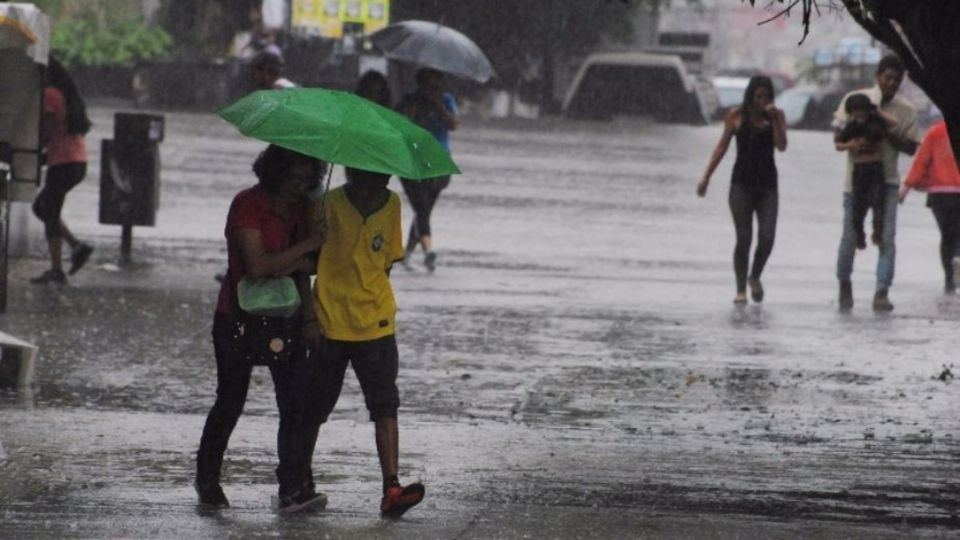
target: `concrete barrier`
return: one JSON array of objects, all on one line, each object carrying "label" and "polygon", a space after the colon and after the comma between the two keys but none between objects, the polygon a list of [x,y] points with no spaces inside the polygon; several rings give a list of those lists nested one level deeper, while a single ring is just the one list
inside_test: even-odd
[{"label": "concrete barrier", "polygon": [[38,348],[34,345],[4,332],[0,331],[0,387],[15,387],[19,389],[29,389],[32,383]]}]

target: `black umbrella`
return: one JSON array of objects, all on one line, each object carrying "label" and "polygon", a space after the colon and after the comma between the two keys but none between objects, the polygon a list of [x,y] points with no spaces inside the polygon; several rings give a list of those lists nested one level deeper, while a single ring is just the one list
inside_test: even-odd
[{"label": "black umbrella", "polygon": [[494,77],[495,73],[484,53],[470,38],[455,30],[437,23],[418,20],[409,20],[390,25],[370,35],[371,42],[389,58],[413,63],[432,68],[457,76],[483,83]]}]

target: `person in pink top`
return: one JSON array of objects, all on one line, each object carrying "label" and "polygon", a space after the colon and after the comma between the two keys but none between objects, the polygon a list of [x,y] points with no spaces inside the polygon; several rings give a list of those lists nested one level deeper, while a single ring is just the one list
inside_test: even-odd
[{"label": "person in pink top", "polygon": [[954,293],[960,277],[960,172],[950,142],[945,122],[942,118],[928,130],[920,146],[909,173],[899,192],[899,199],[902,204],[911,189],[927,192],[926,206],[931,209],[941,234],[940,251],[941,262],[945,273],[945,292]]},{"label": "person in pink top", "polygon": [[86,175],[87,157],[84,136],[92,125],[86,113],[85,104],[68,72],[56,59],[50,56],[47,69],[47,86],[44,91],[41,138],[46,148],[47,171],[45,181],[33,204],[33,212],[44,224],[52,268],[29,281],[34,284],[66,284],[66,276],[62,268],[62,245],[65,240],[71,249],[71,264],[69,274],[74,274],[86,263],[93,251],[93,247],[76,239],[62,219],[61,213],[67,193],[82,181]]}]

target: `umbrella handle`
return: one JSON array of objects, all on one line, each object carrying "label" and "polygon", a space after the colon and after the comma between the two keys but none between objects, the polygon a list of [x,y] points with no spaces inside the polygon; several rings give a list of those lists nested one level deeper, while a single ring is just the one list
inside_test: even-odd
[{"label": "umbrella handle", "polygon": [[316,225],[322,225],[325,219],[325,214],[324,210],[326,197],[328,192],[332,176],[332,172],[334,167],[333,163],[329,163],[329,167],[327,169],[326,176],[321,180],[322,190],[319,199],[319,204],[318,217]]}]

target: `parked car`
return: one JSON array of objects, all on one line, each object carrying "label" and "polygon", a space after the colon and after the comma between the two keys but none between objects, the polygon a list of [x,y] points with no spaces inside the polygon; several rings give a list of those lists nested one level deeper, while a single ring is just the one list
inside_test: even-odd
[{"label": "parked car", "polygon": [[612,52],[589,54],[574,79],[563,103],[564,114],[574,117],[608,120],[617,114],[647,115],[661,122],[704,124],[711,119],[717,106],[717,96],[709,81],[689,73],[678,55],[632,52]]},{"label": "parked car", "polygon": [[833,115],[844,96],[851,88],[840,86],[823,87],[813,84],[802,84],[792,87],[776,97],[776,105],[784,111],[785,119],[788,127],[798,129],[832,130]]}]

